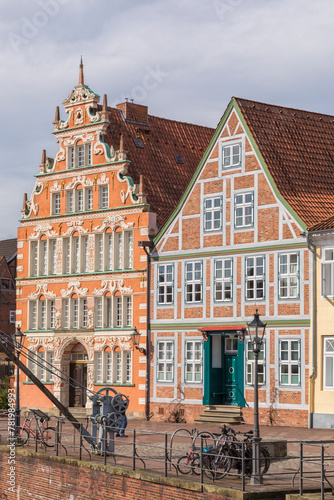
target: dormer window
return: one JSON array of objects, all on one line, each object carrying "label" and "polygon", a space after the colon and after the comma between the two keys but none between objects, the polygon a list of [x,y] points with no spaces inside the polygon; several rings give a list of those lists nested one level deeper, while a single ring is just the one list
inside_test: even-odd
[{"label": "dormer window", "polygon": [[71,147],[68,148],[68,168],[71,169],[76,168],[80,168],[91,165],[91,143],[87,144],[82,144]]}]

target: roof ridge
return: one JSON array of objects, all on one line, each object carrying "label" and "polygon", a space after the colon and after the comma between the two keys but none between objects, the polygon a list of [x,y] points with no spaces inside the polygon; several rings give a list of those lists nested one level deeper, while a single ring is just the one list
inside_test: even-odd
[{"label": "roof ridge", "polygon": [[233,96],[232,99],[234,99],[236,102],[243,101],[250,103],[258,104],[264,106],[268,106],[272,108],[278,108],[295,112],[305,113],[314,115],[330,117],[330,118],[334,119],[334,115],[327,114],[314,111],[311,111],[298,108],[292,108],[292,107],[273,104],[268,103],[239,97]]}]

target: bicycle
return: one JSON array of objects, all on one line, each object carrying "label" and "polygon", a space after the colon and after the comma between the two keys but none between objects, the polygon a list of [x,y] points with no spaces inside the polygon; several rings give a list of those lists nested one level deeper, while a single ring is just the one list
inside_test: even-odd
[{"label": "bicycle", "polygon": [[189,452],[184,455],[180,457],[177,463],[177,469],[180,473],[185,474],[191,473],[196,475],[200,475],[200,454],[195,451],[200,449],[199,442],[203,440],[203,469],[208,465],[208,457],[204,454],[214,446],[209,443],[215,443],[215,438],[210,432],[204,431],[197,432],[194,428],[191,447]]},{"label": "bicycle", "polygon": [[[56,442],[56,429],[53,427],[49,427],[47,424],[50,418],[47,414],[44,413],[39,410],[30,410],[33,414],[32,418],[29,411],[25,412],[25,419],[23,424],[24,425],[20,427],[19,432],[15,439],[15,446],[21,446],[25,445],[30,437],[31,436],[44,445],[48,447],[54,447]],[[34,421],[36,422],[35,429],[32,424],[32,423]]]}]

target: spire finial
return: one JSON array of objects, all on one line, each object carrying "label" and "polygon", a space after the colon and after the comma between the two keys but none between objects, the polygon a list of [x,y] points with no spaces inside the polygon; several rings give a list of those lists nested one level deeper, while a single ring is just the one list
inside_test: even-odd
[{"label": "spire finial", "polygon": [[79,76],[79,85],[84,85],[84,77],[83,66],[82,55],[81,57],[80,65]]},{"label": "spire finial", "polygon": [[55,118],[55,122],[59,122],[60,120],[60,115],[59,106],[56,107]]},{"label": "spire finial", "polygon": [[103,111],[107,111],[107,96],[108,95],[104,94],[103,101]]},{"label": "spire finial", "polygon": [[42,158],[42,164],[45,164],[46,162],[46,151],[47,150],[43,149]]}]

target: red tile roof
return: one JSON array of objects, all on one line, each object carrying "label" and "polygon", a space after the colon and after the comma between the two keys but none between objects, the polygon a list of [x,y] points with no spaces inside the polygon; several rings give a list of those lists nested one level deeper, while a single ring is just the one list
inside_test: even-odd
[{"label": "red tile roof", "polygon": [[14,239],[0,240],[0,257],[4,256],[5,257],[7,261],[11,260],[12,256],[13,258],[17,252],[17,238],[12,238]]},{"label": "red tile roof", "polygon": [[[119,149],[120,137],[123,133],[124,149],[128,152],[127,159],[131,161],[129,172],[135,183],[139,185],[140,175],[143,175],[144,185],[144,190],[147,194],[147,201],[151,207],[151,211],[157,213],[158,222],[161,227],[173,211],[192,177],[212,137],[215,129],[167,119],[145,114],[145,110],[141,109],[138,115],[138,108],[146,108],[127,102],[128,115],[131,119],[126,120],[121,109],[109,108],[111,124],[108,129],[106,143],[113,145],[115,149]],[[137,146],[134,139],[141,139],[143,147]],[[134,121],[136,117],[142,117],[143,123]],[[174,156],[181,155],[183,163]]]},{"label": "red tile roof", "polygon": [[308,228],[320,221],[325,219],[334,212],[334,116],[327,115],[267,104],[238,98],[234,98],[253,137],[273,179],[280,193],[299,217],[303,220]]},{"label": "red tile roof", "polygon": [[309,228],[309,231],[321,231],[325,230],[334,229],[334,215],[332,215],[332,216],[315,224]]}]

